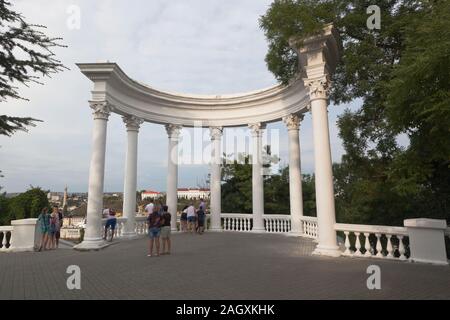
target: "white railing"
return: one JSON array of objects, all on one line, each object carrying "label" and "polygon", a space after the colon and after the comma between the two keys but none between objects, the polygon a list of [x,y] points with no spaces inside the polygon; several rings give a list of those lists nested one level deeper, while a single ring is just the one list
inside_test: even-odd
[{"label": "white railing", "polygon": [[306,216],[302,216],[301,219],[302,225],[301,223],[302,232],[302,236],[309,238],[316,239],[318,238],[318,226],[317,217]]},{"label": "white railing", "polygon": [[141,216],[135,218],[135,231],[137,235],[146,235],[147,233],[147,217],[143,216]]},{"label": "white railing", "polygon": [[378,226],[368,225],[346,224],[335,224],[335,230],[344,232],[345,239],[345,250],[343,255],[348,256],[391,259],[404,260],[408,260],[410,254],[409,251],[409,241],[407,228],[403,227]]},{"label": "white railing", "polygon": [[12,248],[13,240],[13,227],[11,226],[0,226],[0,240],[1,238],[0,245],[0,252],[5,252],[12,251],[13,247]]},{"label": "white railing", "polygon": [[252,228],[252,215],[250,214],[238,214],[222,213],[221,218],[223,222],[223,230],[228,231],[246,232],[250,232]]},{"label": "white railing", "polygon": [[291,216],[289,215],[263,215],[263,217],[265,224],[265,228],[266,232],[271,233],[287,233],[291,231]]}]

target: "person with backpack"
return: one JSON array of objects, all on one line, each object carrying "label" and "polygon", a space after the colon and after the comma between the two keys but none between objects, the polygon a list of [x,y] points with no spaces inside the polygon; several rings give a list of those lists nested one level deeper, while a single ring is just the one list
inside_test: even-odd
[{"label": "person with backpack", "polygon": [[203,234],[205,225],[205,220],[206,216],[203,207],[201,206],[197,212],[197,233],[199,234]]},{"label": "person with backpack", "polygon": [[188,206],[185,206],[182,211],[180,219],[180,228],[182,232],[186,232],[187,230],[187,210]]},{"label": "person with backpack", "polygon": [[[171,215],[168,211],[168,207],[166,204],[164,207],[163,205],[163,210],[161,226],[162,249],[162,253],[163,255],[167,254],[170,255],[171,247],[171,238],[170,240],[171,232]],[[167,250],[166,252],[166,248],[167,246]]]},{"label": "person with backpack", "polygon": [[155,207],[153,212],[148,216],[147,221],[148,225],[149,245],[149,250],[148,257],[152,257],[153,255],[153,249],[154,243],[156,246],[156,256],[159,256],[160,250],[160,242],[159,240],[161,232],[161,217],[159,213],[159,209]]}]

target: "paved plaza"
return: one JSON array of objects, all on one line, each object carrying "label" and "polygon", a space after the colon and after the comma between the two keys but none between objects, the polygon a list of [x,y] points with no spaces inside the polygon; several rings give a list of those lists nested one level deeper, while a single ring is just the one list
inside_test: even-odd
[{"label": "paved plaza", "polygon": [[[235,233],[208,233],[203,235],[177,234],[173,236],[173,252],[171,256],[147,257],[147,240],[143,239],[119,242],[103,250],[94,252],[81,252],[70,249],[60,249],[56,251],[0,254],[0,299],[423,299],[450,299],[450,267],[355,258],[325,258],[310,255],[314,245],[313,241],[280,235]],[[368,290],[366,284],[368,276],[366,269],[371,263],[381,267],[381,290]],[[81,290],[68,290],[66,284],[67,277],[66,270],[69,265],[78,265],[81,269]]]}]

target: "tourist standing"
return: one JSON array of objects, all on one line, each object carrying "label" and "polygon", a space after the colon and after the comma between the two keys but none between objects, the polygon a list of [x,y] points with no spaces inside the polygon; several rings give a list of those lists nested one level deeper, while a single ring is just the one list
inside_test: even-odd
[{"label": "tourist standing", "polygon": [[153,246],[155,243],[156,247],[156,256],[159,256],[160,250],[160,244],[159,240],[161,231],[161,217],[159,213],[158,208],[154,208],[154,211],[148,216],[147,221],[148,225],[149,243],[149,251],[148,255],[150,258],[153,254]]},{"label": "tourist standing", "polygon": [[201,206],[197,212],[197,220],[198,224],[197,227],[197,231],[199,234],[203,234],[204,231],[205,221],[206,216],[204,211],[202,206]]},{"label": "tourist standing", "polygon": [[194,206],[193,203],[190,203],[189,208],[188,206],[187,211],[188,229],[192,232],[190,233],[194,233],[196,229],[196,211]]},{"label": "tourist standing", "polygon": [[41,240],[40,245],[38,251],[46,250],[47,248],[50,219],[50,215],[48,213],[48,208],[46,207],[44,208],[43,208],[37,219],[41,233]]},{"label": "tourist standing", "polygon": [[[170,240],[171,232],[171,215],[168,211],[168,206],[163,206],[162,223],[161,228],[162,250],[162,254],[170,254],[171,248],[171,238]],[[167,247],[167,252],[166,250]]]},{"label": "tourist standing", "polygon": [[58,211],[58,207],[56,206],[54,207],[50,217],[49,230],[49,249],[56,249],[56,233],[59,229],[60,225]]},{"label": "tourist standing", "polygon": [[182,211],[180,219],[180,228],[182,232],[186,232],[187,230],[187,210],[188,206],[185,206]]},{"label": "tourist standing", "polygon": [[149,215],[153,213],[154,205],[153,201],[150,201],[150,203],[146,205],[145,209],[144,209],[147,214]]},{"label": "tourist standing", "polygon": [[103,239],[107,240],[107,237],[108,229],[111,229],[111,236],[109,241],[112,242],[113,240],[114,235],[117,222],[116,213],[113,209],[108,209],[108,215],[106,219],[107,219],[105,224],[104,235]]},{"label": "tourist standing", "polygon": [[62,211],[60,208],[58,211],[58,218],[59,224],[57,228],[55,236],[56,244],[56,248],[58,248],[59,247],[60,231],[63,225],[64,216]]}]

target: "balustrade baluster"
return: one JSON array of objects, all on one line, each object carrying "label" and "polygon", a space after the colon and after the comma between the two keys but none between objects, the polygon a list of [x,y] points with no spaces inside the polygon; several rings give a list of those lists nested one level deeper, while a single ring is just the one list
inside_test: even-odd
[{"label": "balustrade baluster", "polygon": [[344,231],[345,239],[344,245],[345,245],[346,250],[344,252],[345,255],[351,255],[350,245],[349,236],[349,231]]},{"label": "balustrade baluster", "polygon": [[399,259],[402,260],[402,261],[407,259],[405,255],[405,248],[403,242],[403,235],[398,235],[397,237],[399,241],[399,255],[400,253]]},{"label": "balustrade baluster", "polygon": [[387,256],[389,258],[394,258],[393,253],[393,249],[391,239],[392,235],[388,235],[388,234],[386,235],[387,239],[387,253],[388,251]]},{"label": "balustrade baluster", "polygon": [[360,232],[356,232],[354,233],[356,237],[355,244],[355,246],[356,250],[355,255],[360,256],[361,254],[361,245],[359,235],[360,237]]},{"label": "balustrade baluster", "polygon": [[369,239],[370,233],[364,233],[365,239],[365,251],[364,255],[368,257],[372,255],[371,252],[371,247]]},{"label": "balustrade baluster", "polygon": [[376,234],[375,235],[377,239],[376,248],[377,252],[376,257],[378,257],[382,258],[383,256],[382,249],[381,238],[381,234],[378,233]]},{"label": "balustrade baluster", "polygon": [[236,222],[235,218],[231,218],[232,220],[232,231],[233,231],[237,230],[235,228]]}]

